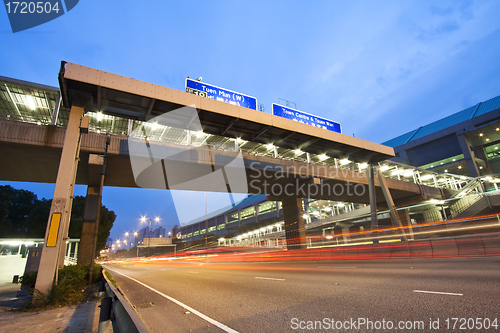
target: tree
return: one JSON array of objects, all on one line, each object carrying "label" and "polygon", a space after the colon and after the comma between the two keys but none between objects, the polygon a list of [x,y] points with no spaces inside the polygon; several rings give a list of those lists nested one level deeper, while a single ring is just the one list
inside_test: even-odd
[{"label": "tree", "polygon": [[109,238],[111,228],[112,228],[115,220],[117,216],[114,211],[109,210],[102,204],[100,211],[100,217],[99,224],[97,241],[96,246],[96,253],[99,254],[105,247],[108,236]]},{"label": "tree", "polygon": [[[50,212],[52,200],[43,199],[39,201],[35,194],[29,191],[15,189],[8,185],[6,186],[0,186],[0,237],[21,237],[44,238]],[[68,234],[69,238],[80,238],[83,224],[83,217],[85,205],[85,197],[81,196],[77,196],[73,199],[70,223]],[[112,227],[116,218],[116,214],[101,204],[96,253],[103,249],[109,236]]]},{"label": "tree", "polygon": [[13,237],[21,237],[26,236],[27,230],[26,223],[31,211],[38,202],[37,196],[33,193],[29,191],[15,189],[8,185],[4,186],[0,186],[0,233],[0,237],[4,237],[8,236]]},{"label": "tree", "polygon": [[11,196],[7,190],[6,192],[6,186],[0,186],[0,237],[5,237],[12,229],[12,223],[8,217],[8,209]]},{"label": "tree", "polygon": [[40,238],[44,238],[51,206],[51,200],[43,199],[38,202],[32,210],[26,222],[27,233],[26,237]]}]

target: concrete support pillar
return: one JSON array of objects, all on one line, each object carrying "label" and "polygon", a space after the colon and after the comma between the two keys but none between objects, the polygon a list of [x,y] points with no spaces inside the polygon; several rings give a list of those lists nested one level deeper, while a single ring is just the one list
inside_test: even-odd
[{"label": "concrete support pillar", "polygon": [[94,239],[96,222],[98,221],[100,211],[101,193],[101,173],[104,160],[103,156],[91,154],[89,155],[88,168],[88,184],[84,212],[82,229],[80,239],[80,254],[78,257],[78,265],[89,265],[92,259],[93,253]]},{"label": "concrete support pillar", "polygon": [[350,233],[349,228],[348,226],[344,226],[343,228],[342,226],[342,233],[344,244],[347,244],[349,242],[350,238]]},{"label": "concrete support pillar", "polygon": [[74,162],[79,158],[80,129],[84,111],[83,107],[72,106],[66,131],[55,187],[49,218],[46,231],[43,250],[41,255],[39,268],[35,288],[43,293],[49,293],[52,287],[56,273],[60,251],[65,241],[64,239],[67,235],[69,221],[68,214],[68,205],[75,180],[77,163]]},{"label": "concrete support pillar", "polygon": [[89,186],[87,189],[87,193],[85,205],[82,229],[80,239],[80,254],[78,257],[78,265],[87,265],[90,263],[92,254],[93,239],[97,217],[97,204],[99,201],[99,188]]},{"label": "concrete support pillar", "polygon": [[466,161],[467,166],[469,170],[470,175],[473,177],[479,177],[480,173],[477,165],[474,159],[474,157],[468,140],[466,136],[464,135],[458,135],[457,138],[459,142],[462,152]]},{"label": "concrete support pillar", "polygon": [[300,249],[306,249],[305,226],[303,216],[302,199],[295,197],[287,197],[283,199],[283,211],[285,226],[285,232],[287,245],[287,249],[291,250]]}]

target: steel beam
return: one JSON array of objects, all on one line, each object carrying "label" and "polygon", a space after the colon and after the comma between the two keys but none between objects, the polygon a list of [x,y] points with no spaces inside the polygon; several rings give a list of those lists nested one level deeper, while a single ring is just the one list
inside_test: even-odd
[{"label": "steel beam", "polygon": [[397,224],[402,235],[402,240],[407,241],[408,239],[404,230],[401,222],[397,214],[395,205],[387,185],[385,178],[380,170],[380,168],[377,164],[374,168],[377,174],[378,178],[384,197],[389,208],[390,214],[392,221],[393,225]]},{"label": "steel beam", "polygon": [[368,167],[368,177],[369,197],[370,205],[371,227],[371,232],[374,244],[379,242],[378,237],[378,223],[377,212],[376,197],[376,193],[374,177],[374,167],[370,165]]}]

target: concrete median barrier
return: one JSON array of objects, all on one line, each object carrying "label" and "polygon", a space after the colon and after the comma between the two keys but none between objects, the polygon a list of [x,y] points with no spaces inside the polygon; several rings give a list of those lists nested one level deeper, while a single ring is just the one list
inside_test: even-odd
[{"label": "concrete median barrier", "polygon": [[410,257],[415,258],[431,258],[432,256],[432,247],[430,239],[425,241],[412,241],[408,242],[409,247],[410,251]]},{"label": "concrete median barrier", "polygon": [[491,256],[492,255],[500,255],[500,235],[490,235],[486,236],[481,236],[485,252],[485,255]]},{"label": "concrete median barrier", "polygon": [[481,237],[475,237],[473,238],[458,238],[456,239],[458,250],[458,256],[485,256],[485,248],[483,243]]},{"label": "concrete median barrier", "polygon": [[400,258],[410,258],[411,255],[409,243],[407,242],[401,242],[403,243],[392,244],[390,248],[390,257],[395,259]]},{"label": "concrete median barrier", "polygon": [[431,241],[433,257],[455,257],[459,255],[456,240],[455,238],[449,238],[445,239],[432,239]]}]

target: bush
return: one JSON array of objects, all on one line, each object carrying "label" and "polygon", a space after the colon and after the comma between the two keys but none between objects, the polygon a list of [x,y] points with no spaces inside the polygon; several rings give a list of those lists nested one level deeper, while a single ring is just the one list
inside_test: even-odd
[{"label": "bush", "polygon": [[26,286],[29,289],[34,289],[37,275],[37,272],[31,272],[33,273],[25,274],[19,278],[19,282],[20,282],[22,286]]},{"label": "bush", "polygon": [[[53,285],[49,294],[47,295],[39,291],[34,289],[34,286],[36,278],[36,272],[22,277],[22,282],[27,281],[32,282],[33,297],[32,301],[28,306],[29,309],[33,309],[44,308],[54,306],[60,306],[78,303],[83,300],[86,296],[84,292],[88,284],[89,265],[75,265],[73,266],[65,266],[63,269],[59,270],[58,277],[58,283]],[[97,283],[100,278],[101,266],[96,264],[93,268],[92,273],[92,277],[93,283]]]}]

